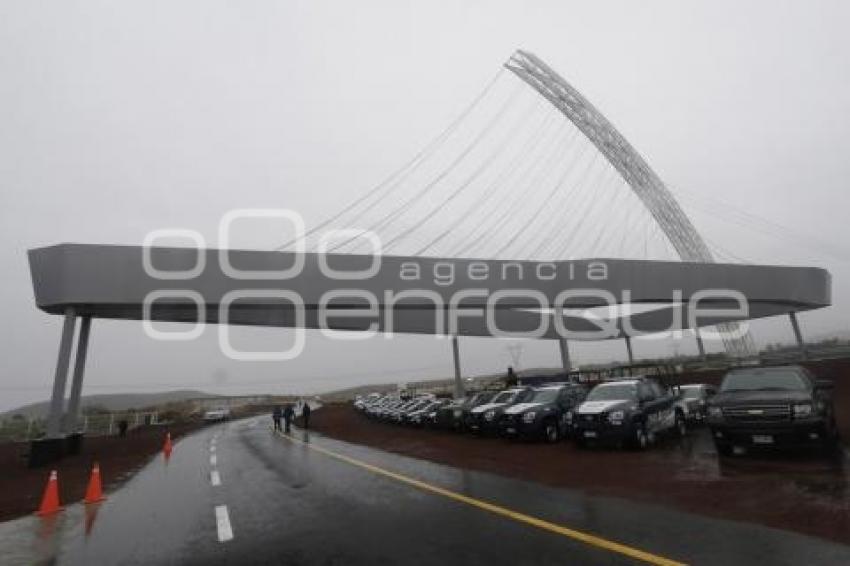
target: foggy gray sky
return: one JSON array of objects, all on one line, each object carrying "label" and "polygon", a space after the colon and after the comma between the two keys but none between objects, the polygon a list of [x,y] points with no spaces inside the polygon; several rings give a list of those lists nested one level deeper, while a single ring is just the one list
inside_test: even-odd
[{"label": "foggy gray sky", "polygon": [[[60,242],[139,244],[150,229],[179,226],[196,229],[214,243],[219,217],[232,208],[279,207],[297,210],[313,225],[406,162],[463,109],[517,47],[530,50],[551,64],[610,118],[675,192],[709,196],[801,233],[804,244],[765,236],[723,222],[682,200],[700,231],[722,247],[755,262],[826,267],[832,272],[834,306],[799,317],[808,336],[846,331],[850,305],[847,227],[850,133],[850,6],[843,2],[525,2],[340,2],[200,1],[179,2],[4,2],[0,7],[0,257],[4,270],[0,291],[3,308],[0,410],[49,396],[61,322],[35,309],[25,250]],[[94,321],[85,393],[196,388],[218,393],[314,391],[378,381],[403,381],[452,373],[450,342],[429,337],[376,338],[367,342],[336,342],[309,332],[305,355],[289,363],[236,363],[219,354],[214,328],[193,343],[158,343],[146,338],[138,322]],[[503,340],[463,339],[463,371],[474,373],[502,369],[511,362]],[[573,344],[576,362],[625,356],[621,344]],[[556,344],[526,343],[520,366],[557,365]],[[752,324],[757,342],[792,339],[786,318]],[[265,343],[286,339],[286,330],[243,330],[243,338]],[[240,243],[269,250],[285,240],[271,232]],[[673,351],[672,342],[646,346],[637,340],[636,355]],[[688,340],[677,347],[684,353],[696,349]]]}]

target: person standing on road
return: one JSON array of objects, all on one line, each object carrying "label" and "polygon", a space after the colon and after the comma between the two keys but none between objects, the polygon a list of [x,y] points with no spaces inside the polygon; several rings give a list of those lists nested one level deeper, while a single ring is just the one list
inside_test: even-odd
[{"label": "person standing on road", "polygon": [[302,410],[303,425],[305,429],[309,429],[309,422],[311,411],[311,409],[308,402],[304,402]]},{"label": "person standing on road", "polygon": [[280,406],[276,406],[273,411],[272,417],[274,424],[274,431],[281,431],[281,422],[282,412]]},{"label": "person standing on road", "polygon": [[283,417],[285,426],[284,431],[287,434],[289,434],[292,420],[294,416],[294,409],[291,403],[287,404],[283,411]]}]

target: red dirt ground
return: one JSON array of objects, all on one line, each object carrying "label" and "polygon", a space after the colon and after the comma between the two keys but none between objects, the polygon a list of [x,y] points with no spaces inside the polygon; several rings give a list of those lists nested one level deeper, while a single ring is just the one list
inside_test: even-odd
[{"label": "red dirt ground", "polygon": [[0,522],[35,512],[38,508],[51,468],[58,471],[60,499],[63,505],[83,500],[93,461],[99,462],[105,492],[116,488],[130,477],[162,449],[166,431],[171,431],[173,441],[201,427],[200,422],[182,425],[143,427],[130,431],[125,439],[115,436],[86,438],[80,455],[65,458],[52,466],[32,470],[27,467],[27,454],[30,446],[26,443],[0,443]]}]

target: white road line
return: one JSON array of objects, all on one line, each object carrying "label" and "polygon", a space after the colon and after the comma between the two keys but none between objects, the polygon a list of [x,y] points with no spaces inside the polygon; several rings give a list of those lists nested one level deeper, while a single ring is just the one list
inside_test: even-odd
[{"label": "white road line", "polygon": [[221,485],[221,479],[218,470],[212,470],[210,473],[210,479],[212,486],[217,486]]},{"label": "white road line", "polygon": [[214,454],[210,456],[210,465],[212,466],[216,466],[217,464],[217,455]]},{"label": "white road line", "polygon": [[220,505],[215,507],[215,511],[217,527],[217,533],[219,542],[225,542],[233,539],[234,536],[229,517],[228,510],[226,505]]},{"label": "white road line", "polygon": [[210,445],[210,451],[211,453],[215,453],[216,451],[216,446],[212,445],[211,447]]}]

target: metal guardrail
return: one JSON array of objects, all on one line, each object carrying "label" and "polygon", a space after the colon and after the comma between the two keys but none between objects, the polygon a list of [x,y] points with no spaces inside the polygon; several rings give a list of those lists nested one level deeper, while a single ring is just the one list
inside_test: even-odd
[{"label": "metal guardrail", "polygon": [[[79,431],[89,436],[105,436],[118,434],[121,421],[126,419],[128,431],[144,425],[153,425],[158,424],[158,411],[146,411],[144,412],[118,412],[86,415],[80,416]],[[23,442],[40,438],[46,434],[46,418],[19,418],[11,417],[0,422],[0,441],[16,441]]]}]

